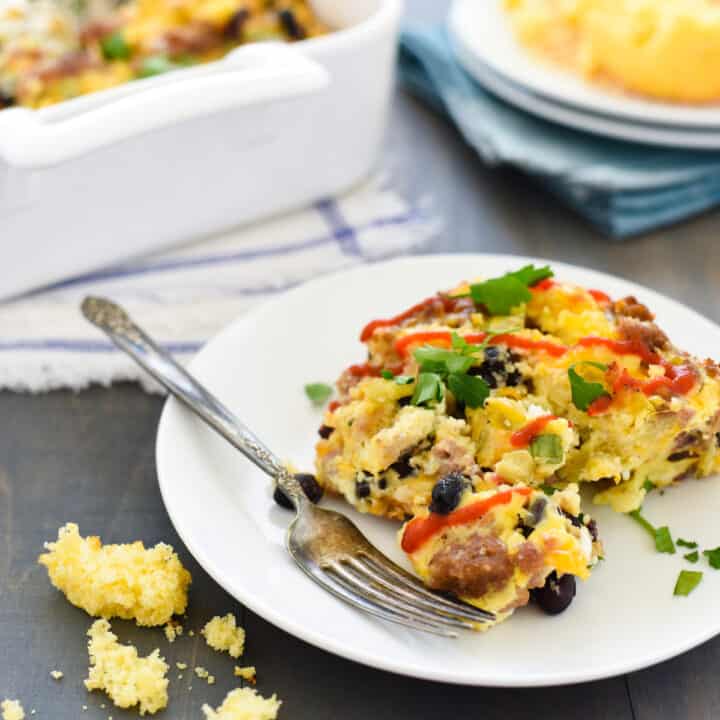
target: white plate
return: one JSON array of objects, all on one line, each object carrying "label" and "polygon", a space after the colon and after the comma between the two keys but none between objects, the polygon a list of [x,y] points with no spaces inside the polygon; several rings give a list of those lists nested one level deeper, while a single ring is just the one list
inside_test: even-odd
[{"label": "white plate", "polygon": [[[378,621],[335,600],[307,578],[287,556],[282,543],[290,514],[273,505],[267,478],[173,399],[162,413],[157,442],[157,463],[161,491],[169,514],[184,543],[209,574],[242,603],[278,627],[328,651],[371,666],[425,679],[486,686],[535,686],[570,683],[611,676],[651,665],[695,646],[720,632],[717,598],[720,591],[720,574],[703,563],[690,567],[677,555],[658,555],[644,531],[631,520],[601,507],[594,508],[606,546],[606,559],[580,588],[571,609],[553,618],[532,607],[520,609],[511,620],[484,634],[468,634],[456,640],[437,638]],[[192,363],[192,370],[280,455],[309,470],[321,412],[312,408],[302,392],[305,382],[333,380],[344,366],[364,359],[357,333],[369,318],[392,315],[432,292],[476,275],[497,275],[531,261],[527,258],[491,255],[451,255],[403,259],[329,276],[296,289],[244,316],[213,339]],[[618,298],[632,292],[656,310],[663,326],[681,346],[705,356],[720,355],[720,328],[680,304],[627,281],[559,263],[551,263],[559,277],[601,289]],[[646,503],[646,515],[658,525],[668,524],[676,536],[696,539],[706,548],[720,544],[716,510],[720,505],[720,483],[709,480],[685,483]],[[345,509],[376,544],[399,561],[404,560],[395,545],[395,524],[363,515]],[[705,579],[689,598],[673,597],[673,585],[682,566],[705,570]]]},{"label": "white plate", "polygon": [[462,46],[457,46],[457,54],[462,64],[485,89],[514,106],[548,120],[576,129],[607,137],[647,144],[681,148],[715,150],[720,149],[720,128],[717,132],[689,129],[680,129],[664,128],[660,126],[614,119],[610,117],[587,112],[569,105],[565,105],[531,92],[494,71],[475,56],[468,53]]},{"label": "white plate", "polygon": [[583,109],[613,117],[671,127],[688,127],[720,130],[720,105],[698,106],[666,103],[604,90],[585,81],[576,75],[537,60],[516,41],[509,20],[502,7],[502,0],[455,0],[450,15],[449,24],[453,37],[466,53],[480,60],[498,73],[534,92],[563,103],[567,103]]}]

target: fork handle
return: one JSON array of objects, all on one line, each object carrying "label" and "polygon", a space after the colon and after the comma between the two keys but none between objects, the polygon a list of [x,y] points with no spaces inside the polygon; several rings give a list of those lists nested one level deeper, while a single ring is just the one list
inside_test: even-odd
[{"label": "fork handle", "polygon": [[90,296],[84,299],[81,309],[86,319],[107,334],[114,344],[134,360],[172,394],[274,480],[298,509],[306,497],[299,483],[278,458],[227,408],[164,350],[157,345],[140,327],[135,324],[124,309],[108,299]]}]

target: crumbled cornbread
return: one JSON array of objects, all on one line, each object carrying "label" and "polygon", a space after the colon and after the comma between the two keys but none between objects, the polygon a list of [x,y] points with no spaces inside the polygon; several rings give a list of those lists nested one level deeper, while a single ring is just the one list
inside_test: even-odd
[{"label": "crumbled cornbread", "polygon": [[153,626],[166,624],[174,614],[184,612],[187,604],[187,590],[192,578],[169,545],[161,543],[147,550],[140,541],[129,544],[113,544],[103,546],[99,537],[92,536],[81,538],[77,524],[69,523],[59,530],[57,541],[44,544],[48,552],[39,557],[39,562],[47,567],[51,583],[63,592],[71,603],[83,609],[93,616],[135,619],[138,625]]},{"label": "crumbled cornbread", "polygon": [[236,677],[240,677],[254,685],[256,681],[256,670],[255,666],[249,666],[241,667],[235,666],[234,670],[234,674]]},{"label": "crumbled cornbread", "polygon": [[194,631],[192,630],[191,629],[188,633],[189,638],[190,637],[194,637],[195,635]]},{"label": "crumbled cornbread", "polygon": [[53,670],[49,673],[53,679],[58,680],[58,681],[64,677],[64,673],[58,670]]},{"label": "crumbled cornbread", "polygon": [[2,711],[2,720],[24,720],[25,714],[21,704],[18,700],[5,699],[0,704],[0,708]]},{"label": "crumbled cornbread", "polygon": [[216,616],[211,619],[204,627],[201,631],[205,638],[208,645],[212,648],[219,651],[227,651],[233,658],[237,658],[241,656],[244,650],[245,634],[245,630],[237,625],[235,617],[230,613],[223,617]]},{"label": "crumbled cornbread", "polygon": [[180,670],[184,670],[188,667],[186,663],[182,662],[176,662],[176,667]]},{"label": "crumbled cornbread", "polygon": [[208,675],[207,679],[207,683],[210,685],[216,684],[215,683],[215,677],[212,675]]},{"label": "crumbled cornbread", "polygon": [[87,633],[90,638],[88,645],[90,660],[89,675],[84,684],[88,690],[100,689],[104,691],[117,707],[126,708],[138,705],[140,714],[153,713],[166,707],[168,701],[166,673],[169,667],[156,649],[148,657],[139,657],[136,647],[129,645],[123,645],[117,642],[117,636],[111,632],[108,620],[101,619],[94,622]]},{"label": "crumbled cornbread", "polygon": [[208,672],[204,667],[200,666],[195,666],[194,671],[197,677],[202,679],[207,678],[209,674]]},{"label": "crumbled cornbread", "polygon": [[183,628],[181,624],[176,622],[171,621],[166,624],[164,628],[164,632],[168,642],[172,643],[177,637],[182,635],[183,631]]},{"label": "crumbled cornbread", "polygon": [[201,707],[207,720],[276,720],[281,703],[274,694],[271,698],[264,698],[251,688],[240,688],[232,691],[226,696],[222,704],[215,710],[206,704]]}]

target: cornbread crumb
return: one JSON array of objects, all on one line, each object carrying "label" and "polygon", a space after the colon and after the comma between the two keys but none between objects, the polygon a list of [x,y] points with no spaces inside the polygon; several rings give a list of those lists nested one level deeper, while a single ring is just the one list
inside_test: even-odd
[{"label": "cornbread crumb", "polygon": [[62,671],[56,670],[51,670],[50,674],[52,678],[58,681],[64,677],[64,673]]},{"label": "cornbread crumb", "polygon": [[82,708],[83,711],[87,711],[88,707],[87,705],[83,705]]},{"label": "cornbread crumb", "polygon": [[182,635],[183,631],[183,627],[180,623],[171,621],[166,624],[164,628],[164,632],[168,642],[172,643],[177,637]]},{"label": "cornbread crumb", "polygon": [[240,677],[254,685],[256,681],[256,670],[255,666],[248,666],[242,667],[234,666],[234,674],[236,677]]},{"label": "cornbread crumb", "polygon": [[138,657],[137,649],[131,645],[123,645],[117,642],[117,636],[111,632],[110,623],[103,618],[94,622],[87,633],[89,637],[88,650],[90,658],[89,675],[84,684],[88,690],[100,689],[104,691],[117,707],[126,708],[138,705],[140,714],[153,713],[166,707],[168,701],[166,673],[169,667],[156,649],[148,657]]},{"label": "cornbread crumb", "polygon": [[229,692],[220,706],[215,711],[208,704],[202,705],[202,710],[205,715],[206,720],[276,720],[281,703],[274,694],[271,698],[263,698],[252,688],[239,688]]},{"label": "cornbread crumb", "polygon": [[188,667],[186,663],[177,661],[176,664],[177,669],[181,670],[185,670]]},{"label": "cornbread crumb", "polygon": [[216,684],[215,683],[215,677],[212,675],[208,675],[207,679],[207,683],[210,685]]},{"label": "cornbread crumb", "polygon": [[0,708],[2,711],[2,720],[24,720],[25,714],[21,704],[18,700],[4,699],[0,704]]},{"label": "cornbread crumb", "polygon": [[189,638],[190,637],[194,637],[195,635],[194,631],[192,630],[191,629],[188,633]]},{"label": "cornbread crumb", "polygon": [[208,672],[204,667],[200,666],[195,666],[194,671],[197,677],[202,679],[207,678],[209,674]]},{"label": "cornbread crumb", "polygon": [[172,615],[184,612],[187,604],[187,590],[192,578],[169,545],[161,543],[147,550],[140,541],[128,544],[112,544],[103,546],[99,536],[80,537],[77,524],[68,523],[58,531],[58,541],[45,543],[47,552],[39,556],[39,562],[47,567],[51,583],[63,592],[71,603],[98,617],[135,619],[138,625],[151,626],[162,625],[170,621]]},{"label": "cornbread crumb", "polygon": [[242,627],[238,627],[234,616],[230,613],[223,617],[219,616],[213,617],[204,627],[201,632],[205,638],[208,645],[212,648],[219,651],[227,651],[233,658],[237,658],[241,656],[244,650],[245,632]]}]

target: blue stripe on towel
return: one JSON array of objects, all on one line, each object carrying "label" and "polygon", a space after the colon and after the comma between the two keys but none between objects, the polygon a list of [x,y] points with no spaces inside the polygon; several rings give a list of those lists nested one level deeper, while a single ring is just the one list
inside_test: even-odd
[{"label": "blue stripe on towel", "polygon": [[[80,353],[116,352],[117,348],[110,342],[103,341],[79,340],[38,339],[36,340],[16,340],[0,341],[0,351],[54,351]],[[161,347],[171,354],[180,354],[195,353],[203,347],[204,342],[196,341],[160,343]]]},{"label": "blue stripe on towel", "polygon": [[334,237],[338,242],[342,251],[346,254],[350,255],[359,256],[362,254],[358,243],[356,231],[346,220],[338,204],[332,197],[318,202],[315,206],[318,211],[330,228]]}]

